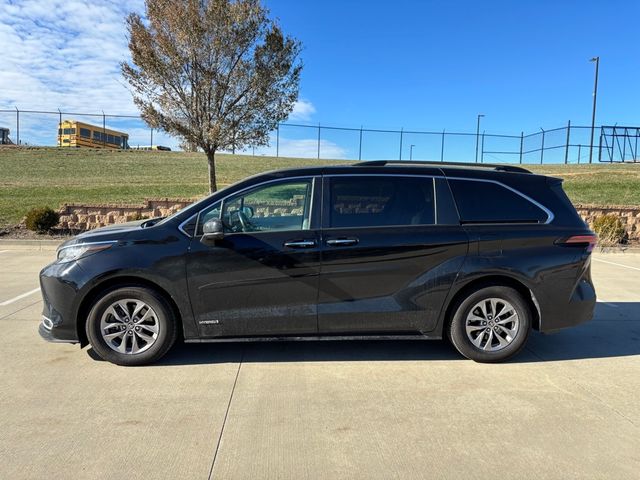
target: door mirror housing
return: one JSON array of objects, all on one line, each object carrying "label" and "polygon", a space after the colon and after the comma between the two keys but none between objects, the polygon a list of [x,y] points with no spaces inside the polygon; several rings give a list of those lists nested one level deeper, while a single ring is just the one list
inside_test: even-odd
[{"label": "door mirror housing", "polygon": [[214,244],[215,242],[224,238],[224,228],[221,220],[217,219],[212,219],[203,224],[203,235],[201,239],[201,243],[208,245]]}]

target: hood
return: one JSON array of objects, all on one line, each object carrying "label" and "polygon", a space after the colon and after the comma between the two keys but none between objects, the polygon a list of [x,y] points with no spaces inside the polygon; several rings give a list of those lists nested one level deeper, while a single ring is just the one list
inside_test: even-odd
[{"label": "hood", "polygon": [[105,233],[128,232],[133,230],[137,230],[141,224],[145,223],[149,219],[143,219],[124,223],[114,224],[102,227],[84,232],[76,236],[75,238],[80,238],[84,239],[105,234]]},{"label": "hood", "polygon": [[104,241],[111,240],[121,240],[131,232],[140,230],[140,225],[148,221],[148,219],[141,220],[123,223],[109,225],[84,232],[63,243],[60,247],[67,246],[79,243]]}]

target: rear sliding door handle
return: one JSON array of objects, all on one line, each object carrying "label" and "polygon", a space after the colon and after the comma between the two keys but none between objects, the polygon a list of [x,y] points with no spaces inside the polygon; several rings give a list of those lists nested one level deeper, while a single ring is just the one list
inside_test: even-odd
[{"label": "rear sliding door handle", "polygon": [[352,246],[357,244],[359,239],[355,238],[341,238],[339,239],[330,239],[326,241],[326,244],[330,246]]},{"label": "rear sliding door handle", "polygon": [[313,240],[301,240],[297,241],[290,241],[284,242],[284,246],[286,247],[293,248],[311,248],[316,246],[316,242]]}]

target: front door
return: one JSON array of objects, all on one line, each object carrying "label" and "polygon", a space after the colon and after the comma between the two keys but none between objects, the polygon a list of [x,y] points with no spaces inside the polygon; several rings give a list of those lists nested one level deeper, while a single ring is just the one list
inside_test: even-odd
[{"label": "front door", "polygon": [[[274,181],[234,194],[200,213],[198,225],[187,264],[187,275],[190,295],[195,317],[203,337],[245,336],[271,336],[313,334],[317,333],[317,298],[320,261],[319,214],[314,197],[319,195],[318,180],[311,177]],[[202,225],[212,218],[221,218],[225,229],[224,238],[209,246],[201,243]]]},{"label": "front door", "polygon": [[[325,178],[322,247],[323,264],[320,279],[318,307],[319,334],[403,334],[428,333],[434,329],[441,309],[451,285],[465,258],[468,246],[467,236],[460,226],[444,179],[411,176],[338,175]],[[436,200],[438,190],[443,192],[442,202]]]}]

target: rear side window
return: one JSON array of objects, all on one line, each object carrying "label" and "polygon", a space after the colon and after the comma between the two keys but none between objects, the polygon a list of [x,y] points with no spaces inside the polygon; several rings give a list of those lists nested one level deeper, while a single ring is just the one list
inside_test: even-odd
[{"label": "rear side window", "polygon": [[432,178],[346,176],[331,178],[330,183],[329,206],[329,221],[330,227],[370,227],[400,225],[433,225],[435,220],[434,207],[434,186]]},{"label": "rear side window", "polygon": [[450,185],[456,202],[462,223],[542,223],[548,219],[547,213],[535,204],[519,194],[499,184],[485,181],[467,180],[449,180]]}]

